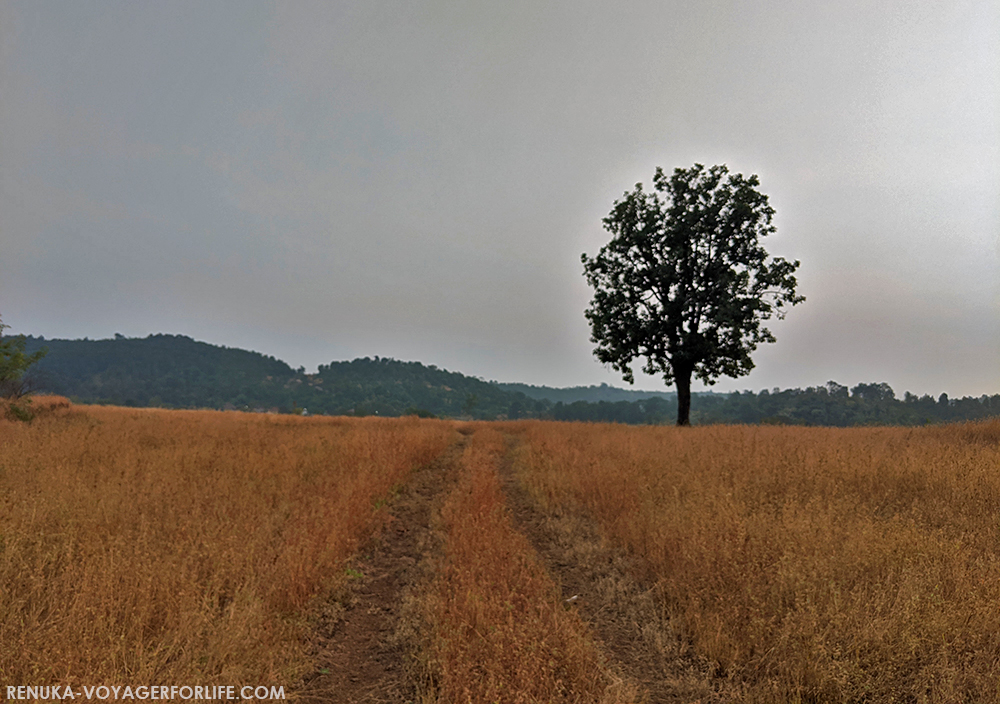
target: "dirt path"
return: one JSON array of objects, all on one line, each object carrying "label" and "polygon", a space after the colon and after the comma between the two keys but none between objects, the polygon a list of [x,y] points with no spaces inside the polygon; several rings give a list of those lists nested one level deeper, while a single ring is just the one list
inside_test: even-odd
[{"label": "dirt path", "polygon": [[717,692],[719,683],[711,681],[709,665],[688,653],[649,589],[644,588],[630,575],[634,572],[624,555],[604,544],[596,523],[581,514],[545,515],[516,477],[510,451],[519,441],[511,437],[508,452],[501,466],[501,481],[516,525],[529,539],[550,573],[561,587],[564,599],[569,600],[592,629],[611,664],[626,680],[637,684],[648,693],[648,702],[721,702],[725,699]]},{"label": "dirt path", "polygon": [[[430,466],[417,471],[390,504],[392,518],[381,532],[364,545],[349,566],[353,577],[345,592],[318,617],[311,646],[317,671],[298,688],[298,698],[309,704],[400,704],[420,701],[416,683],[422,672],[413,655],[421,640],[419,619],[413,606],[417,590],[427,581],[444,537],[433,527],[435,517],[458,475],[461,455],[467,441],[463,436]],[[636,582],[626,558],[603,543],[597,524],[580,514],[545,515],[517,480],[509,449],[500,468],[503,489],[517,529],[526,535],[567,598],[589,625],[617,676],[647,692],[647,703],[698,702],[705,704],[725,701],[717,681],[713,682],[708,664],[688,654],[651,594]]]},{"label": "dirt path", "polygon": [[299,692],[300,700],[311,703],[366,704],[415,702],[417,697],[413,671],[412,650],[418,624],[408,623],[407,607],[415,585],[421,582],[429,555],[437,554],[440,538],[431,528],[432,519],[456,476],[458,464],[465,442],[464,437],[451,446],[431,465],[416,472],[390,504],[392,518],[382,531],[361,548],[349,568],[356,577],[351,580],[347,593],[326,609],[316,624],[312,646],[318,673],[305,681]]}]

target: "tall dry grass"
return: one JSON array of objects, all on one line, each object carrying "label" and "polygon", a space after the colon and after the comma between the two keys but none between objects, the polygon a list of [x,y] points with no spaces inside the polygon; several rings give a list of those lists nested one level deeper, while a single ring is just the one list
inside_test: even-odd
[{"label": "tall dry grass", "polygon": [[17,399],[8,399],[0,398],[0,420],[29,422],[39,415],[47,414],[70,406],[69,400],[64,397],[52,395],[27,396]]},{"label": "tall dry grass", "polygon": [[434,628],[428,655],[436,684],[431,700],[450,704],[572,702],[625,701],[628,694],[613,682],[578,616],[564,607],[560,594],[526,538],[512,526],[496,470],[506,443],[500,432],[480,425],[464,452],[460,480],[441,511],[446,534],[443,568],[428,597],[429,620]]},{"label": "tall dry grass", "polygon": [[830,429],[759,427],[645,428],[532,422],[516,425],[526,440],[518,459],[520,477],[549,509],[584,508],[600,522],[610,539],[634,556],[645,580],[656,585],[663,604],[692,647],[718,664],[718,674],[739,683],[747,702],[1000,702],[1000,421],[983,423],[922,429],[882,428]]},{"label": "tall dry grass", "polygon": [[343,561],[380,518],[375,504],[407,476],[410,469],[439,455],[455,435],[451,426],[437,421],[305,418],[212,412],[81,408],[39,403],[49,409],[29,424],[0,420],[0,680],[8,684],[293,684],[303,666],[301,610],[311,597],[336,586],[343,577]]}]

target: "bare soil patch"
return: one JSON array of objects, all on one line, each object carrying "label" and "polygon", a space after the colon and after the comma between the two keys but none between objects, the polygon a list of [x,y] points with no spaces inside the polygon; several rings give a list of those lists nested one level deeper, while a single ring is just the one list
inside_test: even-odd
[{"label": "bare soil patch", "polygon": [[431,527],[447,489],[456,480],[457,465],[466,441],[464,437],[451,446],[430,466],[417,470],[391,501],[389,519],[383,529],[363,546],[347,568],[351,578],[344,592],[325,607],[317,617],[311,648],[315,657],[316,671],[305,679],[299,691],[299,698],[305,702],[335,702],[349,704],[405,703],[418,701],[417,624],[410,623],[414,588],[424,579],[428,557],[440,550],[440,536]]},{"label": "bare soil patch", "polygon": [[[610,664],[626,682],[630,682],[646,692],[648,702],[721,702],[727,700],[719,692],[721,682],[712,677],[712,664],[693,655],[672,627],[664,610],[654,597],[654,588],[639,583],[627,556],[605,543],[595,521],[583,514],[566,512],[550,515],[543,511],[517,479],[509,451],[501,466],[502,485],[516,526],[526,535],[559,585],[568,606],[575,608],[592,629]],[[511,438],[511,448],[518,441]]]}]

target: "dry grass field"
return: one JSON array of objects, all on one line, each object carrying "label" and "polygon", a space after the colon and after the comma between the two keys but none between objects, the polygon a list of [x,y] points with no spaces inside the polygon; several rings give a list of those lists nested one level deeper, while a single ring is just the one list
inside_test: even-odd
[{"label": "dry grass field", "polygon": [[293,417],[199,411],[74,407],[58,399],[33,399],[38,416],[31,424],[0,419],[0,680],[4,684],[291,684],[309,665],[303,652],[303,608],[311,598],[335,590],[344,578],[343,562],[386,512],[379,507],[413,468],[437,457],[456,435],[450,424],[435,421]]},{"label": "dry grass field", "polygon": [[[30,424],[0,413],[0,684],[267,684],[312,701],[374,702],[372,692],[410,692],[404,700],[439,704],[577,702],[1000,702],[1000,422],[924,428],[648,427],[541,422],[469,423],[408,419],[308,418],[231,413],[71,406],[62,398],[35,398]],[[568,586],[582,591],[580,603],[566,604]]]},{"label": "dry grass field", "polygon": [[740,700],[755,702],[1000,702],[1000,422],[917,429],[887,428],[825,429],[762,427],[645,428],[531,422],[516,425],[525,442],[518,455],[518,475],[549,511],[578,510],[595,517],[612,543],[633,557],[641,580],[653,587],[672,624],[697,652],[716,664],[716,675],[738,689]]},{"label": "dry grass field", "polygon": [[428,656],[436,686],[427,699],[450,704],[560,702],[632,702],[631,691],[621,686],[607,670],[585,626],[574,611],[565,608],[560,594],[526,538],[512,526],[496,470],[505,452],[505,437],[493,428],[478,429],[462,456],[460,480],[441,509],[445,534],[443,566],[427,597],[428,620],[433,627]]}]

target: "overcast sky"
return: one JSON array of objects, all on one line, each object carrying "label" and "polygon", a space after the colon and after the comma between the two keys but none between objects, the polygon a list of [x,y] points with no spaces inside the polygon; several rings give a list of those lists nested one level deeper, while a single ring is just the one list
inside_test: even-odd
[{"label": "overcast sky", "polygon": [[[898,391],[958,395],[1000,392],[1000,6],[993,0],[549,2],[538,0],[494,2],[120,2],[0,0],[0,314],[15,332],[65,338],[174,333],[271,354],[298,367],[374,355],[421,361],[489,379],[561,386],[623,381],[595,360],[583,311],[590,299],[579,255],[596,253],[610,236],[600,225],[617,198],[661,167],[724,163],[734,171],[757,175],[775,210],[778,232],[763,242],[771,254],[801,261],[798,278],[807,301],[771,327],[779,342],[758,349],[750,377],[720,380],[717,391],[887,381]],[[662,388],[658,379],[637,377],[638,388]]]}]

